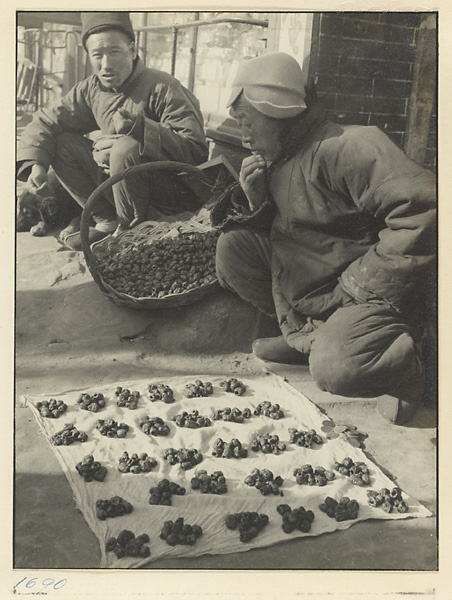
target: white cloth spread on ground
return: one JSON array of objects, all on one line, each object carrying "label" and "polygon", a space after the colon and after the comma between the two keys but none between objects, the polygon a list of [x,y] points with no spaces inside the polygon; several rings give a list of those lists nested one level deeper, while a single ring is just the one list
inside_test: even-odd
[{"label": "white cloth spread on ground", "polygon": [[[73,423],[78,430],[88,433],[88,441],[67,446],[52,446],[73,491],[77,507],[81,510],[89,526],[98,538],[101,549],[101,567],[125,568],[142,566],[150,561],[166,557],[193,557],[205,554],[228,554],[266,546],[301,536],[314,536],[347,528],[359,521],[369,519],[395,519],[430,516],[430,511],[413,498],[402,494],[409,507],[407,513],[393,512],[389,514],[367,505],[367,490],[393,489],[394,484],[361,450],[351,446],[343,436],[328,441],[322,434],[321,428],[326,416],[307,398],[277,376],[271,374],[250,379],[238,377],[248,386],[245,394],[239,397],[225,391],[219,384],[226,377],[190,376],[123,382],[57,394],[24,397],[49,441],[67,423]],[[280,404],[286,417],[276,420],[263,416],[253,416],[242,424],[212,420],[212,426],[198,429],[180,428],[170,419],[184,410],[188,412],[197,409],[200,415],[212,417],[215,410],[227,407],[253,410],[264,400]],[[296,484],[293,472],[295,468],[308,464],[333,470],[335,461],[341,462],[346,457],[367,463],[371,477],[371,485],[363,487],[351,484],[349,478],[336,472],[336,478],[323,487]],[[117,559],[113,552],[105,552],[106,541],[124,529],[131,530],[137,536],[146,532],[149,536],[150,557],[145,559],[128,557]],[[228,530],[225,525],[226,514],[253,511],[268,514],[269,523],[251,542],[240,543],[238,530]],[[185,523],[201,525],[203,533],[194,546],[169,545],[159,537],[164,521],[174,520],[183,516]],[[281,528],[282,520],[275,508],[282,503],[313,510],[315,517],[309,534],[298,531],[286,535]],[[244,480],[254,468],[267,469],[284,478],[283,496],[264,496],[256,489],[245,484]],[[339,522],[329,517],[317,508],[327,495],[338,500],[342,495],[359,501],[358,519]],[[222,470],[227,480],[228,492],[222,495],[205,494],[191,489],[190,480],[200,468],[209,473]],[[138,454],[145,452],[157,460],[157,465],[151,472],[143,474],[121,473],[118,469],[119,459],[124,451]],[[149,490],[164,477],[186,488],[186,495],[172,495],[172,506],[149,505]],[[170,448],[195,448],[203,454],[203,462],[186,472],[178,464],[171,466],[163,457],[163,450]],[[96,516],[96,500],[120,496],[135,507],[130,514],[101,521]],[[103,482],[86,482],[76,471],[76,464],[89,454],[109,470]],[[236,437],[248,450],[248,458],[217,458],[212,455],[213,444],[218,437],[227,442]],[[275,433],[288,447],[279,455],[251,451],[250,444],[257,434]],[[163,418],[170,428],[169,437],[155,437],[144,434],[138,425],[139,418],[144,415]],[[289,427],[301,430],[315,429],[325,442],[308,449],[289,443]],[[108,418],[127,423],[130,428],[126,437],[121,439],[102,436],[95,426],[96,420]],[[67,411],[57,419],[42,418],[35,403],[51,397],[62,400],[68,405]],[[101,392],[106,397],[106,407],[97,413],[81,410],[76,403],[81,391],[89,393]],[[176,401],[172,404],[149,401],[148,383],[165,383],[171,387]],[[197,378],[213,382],[214,394],[203,398],[186,399],[186,386]],[[114,392],[118,386],[141,393],[137,409],[118,408]]]}]

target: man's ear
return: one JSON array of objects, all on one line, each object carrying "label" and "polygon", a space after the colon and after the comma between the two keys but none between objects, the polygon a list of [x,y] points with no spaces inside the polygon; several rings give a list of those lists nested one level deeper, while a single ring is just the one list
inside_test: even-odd
[{"label": "man's ear", "polygon": [[131,49],[133,54],[133,58],[134,60],[137,56],[137,50],[135,42],[132,42],[131,45]]}]

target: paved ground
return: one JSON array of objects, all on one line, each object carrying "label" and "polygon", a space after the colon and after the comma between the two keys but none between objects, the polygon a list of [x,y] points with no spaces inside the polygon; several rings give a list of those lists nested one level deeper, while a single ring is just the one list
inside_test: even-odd
[{"label": "paved ground", "polygon": [[[25,233],[18,235],[17,257],[16,328],[15,494],[15,529],[14,566],[18,568],[97,568],[100,556],[97,540],[74,505],[70,488],[51,449],[41,434],[29,410],[19,405],[20,394],[50,392],[119,380],[186,373],[249,374],[261,372],[263,365],[250,355],[251,343],[258,330],[272,329],[268,323],[259,323],[255,312],[232,295],[222,291],[190,307],[152,311],[135,311],[119,308],[103,296],[87,271],[81,254],[62,250],[53,236],[39,239]],[[229,556],[209,556],[188,560],[161,560],[151,564],[151,569],[282,569],[437,570],[436,517],[392,522],[374,521],[361,522],[342,532],[286,542],[277,546]],[[369,434],[365,450],[406,492],[418,499],[436,515],[436,412],[432,404],[423,407],[409,427],[398,427],[383,421],[373,400],[350,400],[319,391],[311,380],[307,368],[275,366],[275,370],[326,411],[331,418],[350,422]]]}]

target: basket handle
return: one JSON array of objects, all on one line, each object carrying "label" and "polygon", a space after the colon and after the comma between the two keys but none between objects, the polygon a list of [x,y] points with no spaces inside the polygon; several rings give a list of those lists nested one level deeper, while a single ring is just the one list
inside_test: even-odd
[{"label": "basket handle", "polygon": [[208,182],[210,178],[200,168],[189,164],[173,161],[155,161],[132,166],[117,174],[111,176],[97,187],[92,193],[88,199],[82,213],[80,229],[81,243],[84,255],[89,268],[94,279],[99,285],[97,270],[91,268],[91,263],[98,263],[91,251],[89,240],[89,225],[92,215],[93,210],[98,200],[106,190],[109,190],[115,184],[134,175],[155,171],[168,172],[178,174],[196,175],[200,180]]}]

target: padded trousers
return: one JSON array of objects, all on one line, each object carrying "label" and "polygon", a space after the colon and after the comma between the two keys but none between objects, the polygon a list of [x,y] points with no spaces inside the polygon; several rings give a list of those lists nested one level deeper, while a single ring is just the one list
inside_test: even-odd
[{"label": "padded trousers", "polygon": [[[128,226],[135,219],[139,222],[149,220],[156,220],[166,215],[174,215],[183,211],[192,211],[201,206],[190,189],[175,180],[171,174],[152,172],[128,177],[115,184],[105,197],[99,199],[93,213],[94,220],[97,222],[117,220],[118,224]],[[93,159],[93,141],[79,134],[66,132],[57,136],[55,156],[52,163],[55,173],[62,184],[81,206],[85,205],[87,200],[94,190],[108,177]],[[153,161],[152,157],[140,155],[139,142],[128,136],[122,136],[115,141],[111,149],[109,159],[109,175],[121,174],[128,167]]]},{"label": "padded trousers", "polygon": [[[350,397],[373,397],[385,394],[403,396],[407,389],[421,395],[423,386],[423,371],[421,357],[409,326],[398,313],[382,304],[352,302],[340,307],[323,321],[321,315],[310,321],[305,333],[302,329],[285,340],[293,347],[310,347],[309,364],[311,375],[321,389],[332,393]],[[217,248],[217,277],[222,286],[236,292],[243,300],[249,302],[268,315],[275,315],[275,307],[272,294],[271,267],[271,243],[266,235],[246,230],[234,230],[220,236]],[[310,344],[304,343],[303,336],[310,336]]]}]

